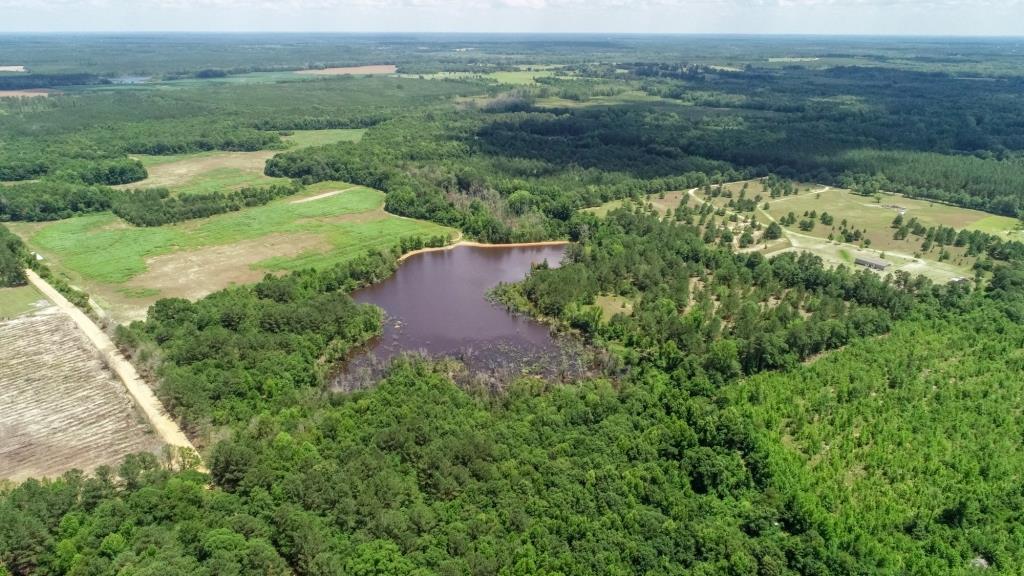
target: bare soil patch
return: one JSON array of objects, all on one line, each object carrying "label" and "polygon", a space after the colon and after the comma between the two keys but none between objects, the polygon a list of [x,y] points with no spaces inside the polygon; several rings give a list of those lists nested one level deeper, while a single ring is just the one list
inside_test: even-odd
[{"label": "bare soil patch", "polygon": [[101,465],[115,465],[127,454],[143,451],[158,451],[164,444],[136,410],[122,383],[100,359],[100,355],[66,314],[51,306],[41,312],[0,323],[0,421],[0,479],[20,481],[30,477],[55,476],[74,468],[89,471]]},{"label": "bare soil patch", "polygon": [[21,90],[0,90],[0,98],[9,97],[46,97],[55,92],[48,89],[23,89]]},{"label": "bare soil patch", "polygon": [[369,65],[367,66],[341,67],[297,71],[296,74],[313,75],[384,75],[397,73],[397,66],[393,65]]},{"label": "bare soil patch", "polygon": [[279,234],[225,245],[161,255],[147,259],[147,271],[126,283],[129,288],[157,290],[159,295],[139,302],[146,307],[158,298],[177,297],[196,300],[232,284],[256,283],[266,274],[265,270],[253,269],[254,264],[273,257],[292,257],[310,251],[326,251],[331,247],[321,236],[310,234]]}]

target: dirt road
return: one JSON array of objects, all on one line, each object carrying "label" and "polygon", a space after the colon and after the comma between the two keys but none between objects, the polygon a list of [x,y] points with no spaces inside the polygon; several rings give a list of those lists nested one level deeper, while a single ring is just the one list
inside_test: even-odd
[{"label": "dirt road", "polygon": [[70,317],[101,354],[111,370],[116,373],[124,384],[129,394],[146,416],[154,430],[166,444],[176,447],[188,448],[195,451],[194,447],[175,422],[166,414],[162,405],[148,385],[140,377],[132,364],[126,360],[106,334],[84,313],[72,304],[55,289],[31,270],[26,270],[26,275],[33,285]]}]

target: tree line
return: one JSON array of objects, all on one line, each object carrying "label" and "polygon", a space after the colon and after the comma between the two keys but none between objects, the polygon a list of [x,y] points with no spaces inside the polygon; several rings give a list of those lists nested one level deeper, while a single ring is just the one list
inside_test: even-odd
[{"label": "tree line", "polygon": [[261,187],[251,186],[232,191],[177,195],[164,188],[127,190],[120,190],[102,186],[66,183],[34,182],[0,187],[0,221],[44,221],[57,220],[88,213],[111,211],[135,226],[159,226],[264,205],[278,198],[298,193],[302,187],[297,184],[278,184]]}]

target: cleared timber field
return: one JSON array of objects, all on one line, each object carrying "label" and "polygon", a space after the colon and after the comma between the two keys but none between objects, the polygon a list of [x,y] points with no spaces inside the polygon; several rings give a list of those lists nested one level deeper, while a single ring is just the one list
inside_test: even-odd
[{"label": "cleared timber field", "polygon": [[23,238],[50,263],[51,267],[88,291],[118,322],[142,318],[150,305],[161,297],[180,297],[196,299],[231,285],[255,282],[269,272],[281,272],[310,267],[325,267],[364,254],[367,250],[393,248],[403,236],[455,236],[455,230],[427,222],[395,216],[383,210],[385,195],[379,191],[337,182],[325,182],[309,187],[300,195],[284,198],[262,206],[168,226],[143,228],[131,226],[111,213],[101,213],[42,224],[12,223],[8,227]]},{"label": "cleared timber field", "polygon": [[79,331],[72,320],[52,305],[37,312],[0,323],[0,421],[0,479],[19,481],[30,477],[55,476],[71,469],[91,470],[100,465],[115,465],[127,454],[144,451],[158,451],[163,444],[135,408],[119,379],[103,364],[97,351]]},{"label": "cleared timber field", "polygon": [[[249,186],[264,186],[277,183],[286,183],[287,179],[264,176],[265,162],[280,151],[265,150],[252,152],[230,152],[218,151],[176,155],[138,155],[134,156],[145,166],[149,176],[141,181],[115,187],[125,189],[165,187],[178,194],[193,194],[235,190]],[[291,149],[325,145],[340,142],[357,142],[366,131],[362,129],[333,129],[296,131],[282,138]]]}]

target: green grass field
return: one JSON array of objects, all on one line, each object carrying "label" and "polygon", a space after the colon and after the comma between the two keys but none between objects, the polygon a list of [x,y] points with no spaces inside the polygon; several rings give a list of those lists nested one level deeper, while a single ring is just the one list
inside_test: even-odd
[{"label": "green grass field", "polygon": [[[770,205],[767,212],[760,208],[755,212],[760,221],[778,220],[791,212],[800,220],[805,212],[827,212],[835,218],[832,226],[818,224],[811,231],[801,231],[794,225],[786,229],[786,236],[793,249],[810,251],[830,262],[851,264],[855,256],[884,257],[894,265],[890,270],[901,269],[914,275],[922,274],[942,283],[957,277],[973,277],[974,258],[966,256],[966,248],[946,247],[951,257],[941,261],[939,247],[934,245],[928,253],[922,250],[923,239],[912,235],[902,240],[896,240],[891,225],[901,209],[905,210],[904,219],[917,218],[925,227],[942,225],[960,229],[983,229],[991,233],[998,233],[1005,238],[1019,234],[1014,229],[1016,220],[964,208],[891,194],[884,194],[877,198],[858,195],[846,190],[801,183],[798,195],[766,200]],[[837,234],[844,219],[849,228],[865,230],[864,237],[871,241],[867,248],[841,243]],[[748,188],[748,196],[761,193],[761,185],[752,182]],[[836,234],[837,242],[828,241],[829,234]],[[718,197],[714,202],[718,205],[726,201]]]},{"label": "green grass field", "polygon": [[1020,220],[998,215],[989,215],[968,225],[968,229],[977,230],[1002,237],[1005,239],[1014,239],[1020,241],[1024,241],[1024,223]]},{"label": "green grass field", "polygon": [[[40,225],[13,224],[10,228],[27,240],[30,246],[46,257],[51,266],[99,297],[101,304],[118,309],[137,307],[167,296],[188,296],[258,279],[265,273],[326,266],[353,258],[371,249],[388,249],[405,236],[455,235],[455,231],[436,224],[394,216],[383,210],[384,194],[380,191],[327,181],[307,188],[301,195],[277,200],[267,205],[174,225],[146,228],[132,227],[111,213],[94,214]],[[318,196],[340,190],[344,192],[324,197]]]},{"label": "green grass field", "polygon": [[34,304],[41,300],[45,300],[45,297],[31,285],[18,287],[0,288],[0,320],[8,318],[12,318],[31,311],[35,308]]},{"label": "green grass field", "polygon": [[[895,195],[883,194],[877,199],[858,195],[846,190],[832,188],[818,192],[823,187],[815,187],[808,194],[802,185],[800,195],[766,200],[770,203],[768,213],[777,220],[792,211],[799,220],[804,212],[815,211],[819,213],[826,211],[835,217],[837,230],[841,220],[846,219],[850,227],[866,229],[873,249],[913,251],[918,242],[912,236],[905,240],[894,240],[891,224],[901,208],[905,210],[904,219],[916,218],[925,226],[943,225],[959,229],[978,229],[1005,237],[1019,235],[1018,221],[1014,219],[949,205]],[[832,228],[818,224],[808,235],[827,237]],[[760,185],[754,184],[749,187],[748,196],[760,192]]]},{"label": "green grass field", "polygon": [[[198,153],[162,156],[140,155],[135,156],[147,169],[149,177],[143,181],[121,186],[121,188],[166,187],[178,194],[199,194],[235,190],[250,186],[263,186],[286,183],[287,179],[266,177],[263,172],[266,160],[272,157],[277,151],[238,152],[210,151]],[[358,142],[365,133],[364,129],[297,130],[283,139],[290,149],[319,146],[340,142]]]},{"label": "green grass field", "polygon": [[326,129],[324,130],[305,130],[295,131],[291,134],[282,138],[293,147],[299,148],[304,147],[321,146],[341,142],[357,142],[361,140],[367,129]]}]

